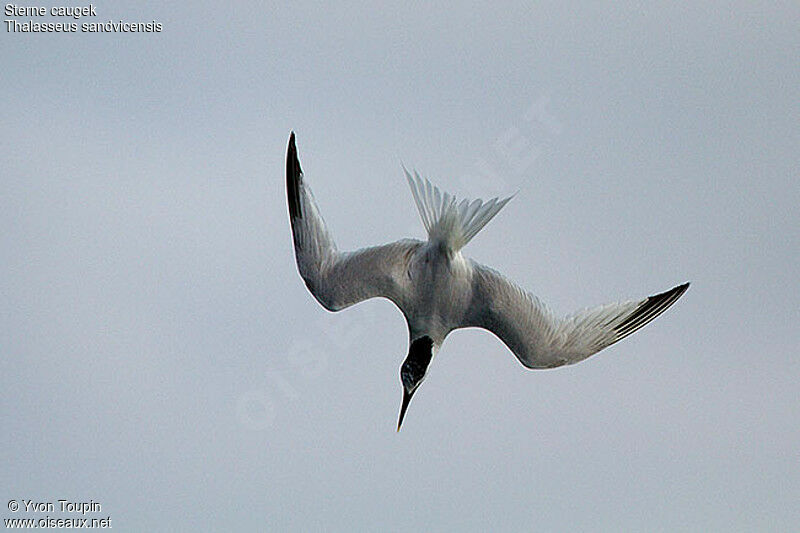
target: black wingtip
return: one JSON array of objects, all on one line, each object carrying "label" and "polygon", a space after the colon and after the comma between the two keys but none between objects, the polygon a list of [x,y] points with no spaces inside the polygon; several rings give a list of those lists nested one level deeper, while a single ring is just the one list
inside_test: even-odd
[{"label": "black wingtip", "polygon": [[683,284],[677,286],[666,293],[667,294],[674,293],[674,299],[676,300],[686,292],[692,283],[688,281]]},{"label": "black wingtip", "polygon": [[297,155],[295,140],[295,133],[291,130],[287,152],[286,170],[287,188],[287,197],[290,216],[293,219],[301,217],[299,190],[299,184],[302,177],[302,170]]},{"label": "black wingtip", "polygon": [[632,333],[648,323],[659,315],[672,305],[688,288],[691,282],[686,282],[667,291],[647,298],[641,305],[622,322],[613,328],[619,337],[619,339]]}]

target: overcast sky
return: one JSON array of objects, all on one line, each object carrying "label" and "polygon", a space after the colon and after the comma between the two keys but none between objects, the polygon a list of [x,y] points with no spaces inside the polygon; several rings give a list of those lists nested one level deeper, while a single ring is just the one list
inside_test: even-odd
[{"label": "overcast sky", "polygon": [[[8,499],[98,501],[116,531],[291,530],[787,531],[800,524],[800,334],[799,258],[800,8],[796,2],[705,2],[666,7],[618,3],[562,6],[563,2],[384,6],[368,2],[333,8],[304,2],[275,6],[253,3],[98,2],[92,22],[161,22],[162,32],[145,34],[4,34],[0,149],[0,301],[0,491],[3,518],[45,516],[6,510]],[[295,268],[285,202],[284,159],[289,130],[296,131],[301,162],[328,224],[343,250],[423,234],[400,163],[459,196],[486,198],[519,190],[517,196],[463,251],[499,270],[563,313],[591,305],[654,294],[688,280],[693,286],[673,308],[632,337],[573,367],[529,372],[491,333],[460,330],[445,341],[398,434],[399,370],[409,341],[402,314],[387,300],[373,300],[331,315],[309,295]]]}]

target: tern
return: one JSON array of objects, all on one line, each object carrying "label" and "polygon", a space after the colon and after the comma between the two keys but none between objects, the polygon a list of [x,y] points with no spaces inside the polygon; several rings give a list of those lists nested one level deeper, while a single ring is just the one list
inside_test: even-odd
[{"label": "tern", "polygon": [[512,198],[460,202],[451,194],[442,192],[428,181],[403,169],[428,237],[427,241],[408,239],[349,252],[339,251],[324,221],[299,163],[294,132],[289,137],[286,167],[288,207],[298,270],[311,294],[328,311],[338,311],[370,298],[383,297],[393,302],[406,318],[409,334],[408,354],[400,369],[403,396],[397,427],[399,431],[411,399],[425,378],[429,366],[448,334],[459,328],[476,327],[486,329],[498,337],[526,368],[547,369],[577,363],[632,334],[656,318],[677,301],[689,287],[688,282],[662,293],[644,298],[585,309],[560,318],[535,296],[525,291],[496,271],[463,256],[461,250]]}]

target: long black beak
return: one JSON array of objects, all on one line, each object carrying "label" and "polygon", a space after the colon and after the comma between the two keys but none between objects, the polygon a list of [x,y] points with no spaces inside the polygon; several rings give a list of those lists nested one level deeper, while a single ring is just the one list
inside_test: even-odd
[{"label": "long black beak", "polygon": [[398,422],[397,431],[399,432],[402,423],[408,406],[413,395],[416,389],[415,389],[410,392],[403,387],[403,399],[401,408]]}]

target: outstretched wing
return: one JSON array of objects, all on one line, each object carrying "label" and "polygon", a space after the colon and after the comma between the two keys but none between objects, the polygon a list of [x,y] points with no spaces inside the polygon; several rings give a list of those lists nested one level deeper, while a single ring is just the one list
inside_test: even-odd
[{"label": "outstretched wing", "polygon": [[473,262],[473,302],[463,327],[480,327],[491,331],[507,345],[524,366],[531,368],[551,368],[579,362],[635,332],[669,308],[688,289],[688,282],[663,293],[643,299],[610,304],[580,311],[559,319],[536,297],[522,289],[497,272]]},{"label": "outstretched wing", "polygon": [[362,249],[355,252],[339,252],[320,214],[310,189],[304,179],[297,155],[294,132],[290,136],[287,154],[287,195],[296,259],[299,271],[312,295],[328,310],[337,311],[366,299],[374,297],[386,297],[399,305],[403,292],[408,263],[420,242],[408,240]]}]

